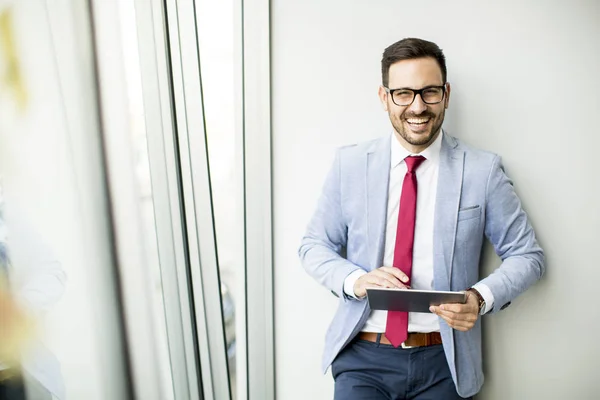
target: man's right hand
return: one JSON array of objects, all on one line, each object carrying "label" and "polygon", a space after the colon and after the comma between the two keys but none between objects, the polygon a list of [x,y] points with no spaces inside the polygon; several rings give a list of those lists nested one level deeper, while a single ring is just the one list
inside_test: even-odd
[{"label": "man's right hand", "polygon": [[409,280],[408,277],[400,269],[393,267],[388,267],[384,266],[361,276],[356,281],[353,288],[356,297],[361,298],[366,296],[366,288],[398,288],[402,289],[411,288],[406,284]]}]

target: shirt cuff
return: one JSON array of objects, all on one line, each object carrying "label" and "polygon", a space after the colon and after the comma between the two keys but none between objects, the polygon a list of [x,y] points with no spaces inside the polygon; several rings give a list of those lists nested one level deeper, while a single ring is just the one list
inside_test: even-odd
[{"label": "shirt cuff", "polygon": [[478,291],[483,298],[485,302],[485,306],[483,310],[481,315],[485,314],[492,310],[494,303],[494,297],[491,291],[488,286],[482,283],[478,283],[473,286],[474,289]]},{"label": "shirt cuff", "polygon": [[354,271],[347,276],[344,281],[344,291],[346,295],[351,297],[355,299],[363,299],[356,296],[354,292],[354,287],[355,283],[361,276],[366,274],[367,272],[360,268]]}]

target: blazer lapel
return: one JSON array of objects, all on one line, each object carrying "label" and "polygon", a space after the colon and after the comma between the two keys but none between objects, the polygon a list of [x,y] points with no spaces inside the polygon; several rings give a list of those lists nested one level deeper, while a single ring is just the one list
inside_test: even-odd
[{"label": "blazer lapel", "polygon": [[451,286],[452,268],[455,244],[458,212],[462,187],[464,162],[464,151],[459,149],[456,139],[444,133],[440,155],[440,161],[434,223],[434,287],[439,290],[450,290]]},{"label": "blazer lapel", "polygon": [[366,177],[367,187],[367,236],[369,243],[370,253],[375,257],[371,260],[370,270],[381,267],[383,262],[383,256],[385,241],[385,230],[386,224],[391,153],[390,144],[391,137],[387,136],[375,142],[373,146],[367,153]]}]

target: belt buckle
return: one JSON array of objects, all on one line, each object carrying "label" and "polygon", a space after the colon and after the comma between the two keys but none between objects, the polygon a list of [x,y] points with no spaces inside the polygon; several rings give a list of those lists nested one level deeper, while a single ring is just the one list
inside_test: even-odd
[{"label": "belt buckle", "polygon": [[402,348],[405,349],[410,349],[418,346],[409,346],[404,343],[406,342],[402,342],[401,345]]}]

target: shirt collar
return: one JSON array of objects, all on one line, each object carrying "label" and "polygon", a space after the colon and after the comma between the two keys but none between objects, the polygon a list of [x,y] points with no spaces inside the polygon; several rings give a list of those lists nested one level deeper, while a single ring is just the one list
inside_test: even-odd
[{"label": "shirt collar", "polygon": [[416,155],[421,155],[430,161],[437,163],[439,160],[442,142],[442,138],[444,134],[442,131],[430,146],[425,149],[421,153],[417,154],[412,153],[403,147],[397,139],[395,133],[391,133],[391,168],[393,168],[402,162],[407,156]]}]

